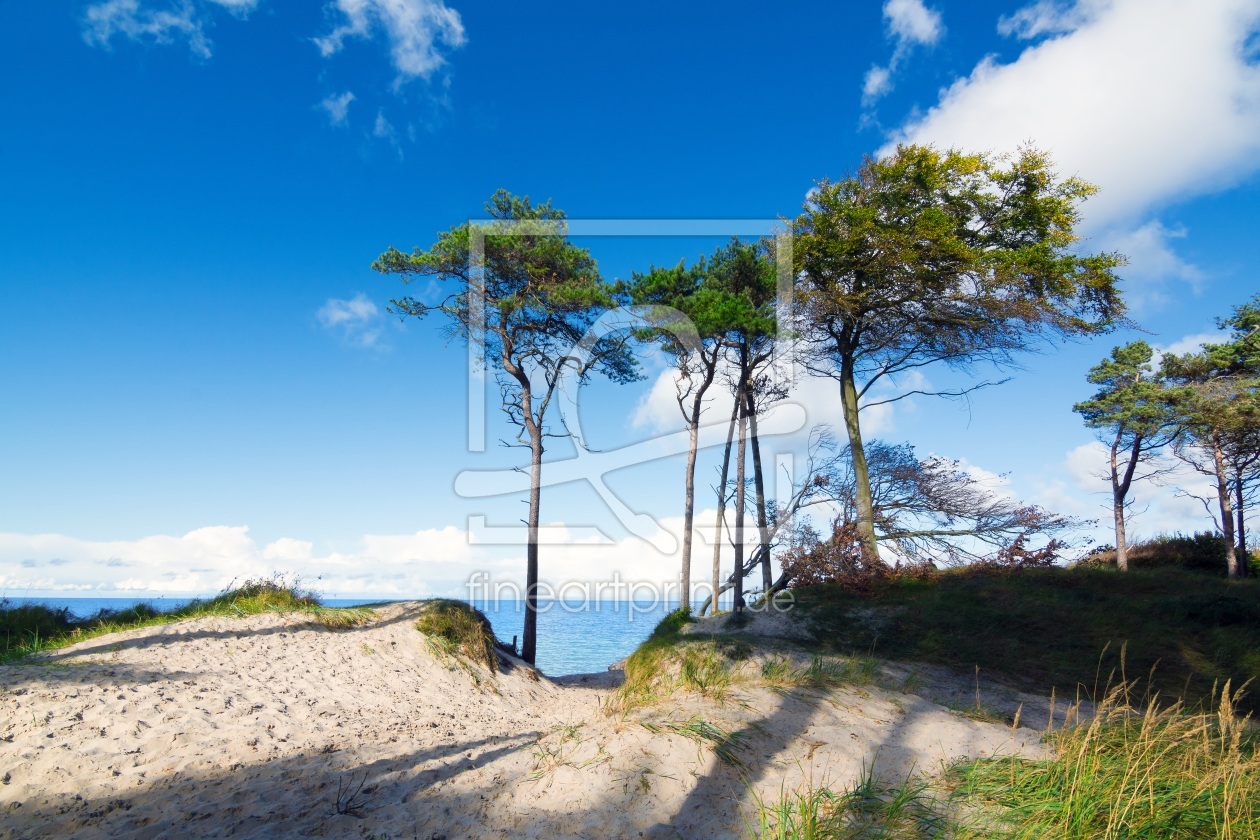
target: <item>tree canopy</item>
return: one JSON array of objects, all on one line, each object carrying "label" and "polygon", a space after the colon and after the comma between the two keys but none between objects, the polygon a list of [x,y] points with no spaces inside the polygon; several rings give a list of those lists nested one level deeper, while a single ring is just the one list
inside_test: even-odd
[{"label": "tree canopy", "polygon": [[[857,481],[858,530],[867,551],[877,551],[870,489],[858,413],[876,382],[934,364],[966,370],[982,362],[1004,365],[1047,338],[1100,334],[1122,321],[1125,311],[1114,272],[1124,262],[1116,253],[1082,254],[1078,248],[1079,205],[1096,189],[1078,178],[1058,179],[1047,155],[1028,147],[1011,159],[921,146],[901,146],[887,158],[866,160],[856,174],[839,181],[820,181],[792,225],[804,364],[812,372],[838,379]],[[958,395],[988,383],[976,383],[957,391],[912,390],[889,399],[924,393]]]}]

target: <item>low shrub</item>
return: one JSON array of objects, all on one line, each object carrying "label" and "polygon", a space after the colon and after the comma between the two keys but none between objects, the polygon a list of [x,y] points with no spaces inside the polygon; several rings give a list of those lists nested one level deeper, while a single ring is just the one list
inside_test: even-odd
[{"label": "low shrub", "polygon": [[[1136,541],[1128,546],[1127,552],[1129,567],[1133,569],[1149,569],[1173,567],[1223,576],[1227,575],[1226,542],[1222,536],[1213,532],[1200,532],[1192,535],[1176,534],[1162,534],[1147,540]],[[1077,562],[1082,565],[1114,568],[1116,564],[1116,551],[1114,546],[1103,546],[1092,551]],[[1253,557],[1252,566],[1257,567]]]}]

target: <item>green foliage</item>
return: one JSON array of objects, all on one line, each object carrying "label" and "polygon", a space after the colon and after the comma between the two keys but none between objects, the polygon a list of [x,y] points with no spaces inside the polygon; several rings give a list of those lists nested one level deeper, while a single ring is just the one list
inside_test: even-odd
[{"label": "green foliage", "polygon": [[416,628],[437,645],[439,654],[455,653],[473,662],[482,664],[492,673],[497,671],[497,661],[496,650],[498,646],[490,621],[483,613],[464,602],[450,599],[434,599],[424,602],[421,608],[421,615],[416,624]]},{"label": "green foliage", "polygon": [[83,620],[74,619],[66,608],[56,609],[43,605],[24,605],[10,606],[7,600],[0,600],[0,661],[17,661],[35,653],[54,650],[106,634],[178,621],[213,616],[229,616],[238,617],[269,612],[306,614],[315,622],[331,629],[340,629],[364,624],[373,613],[366,607],[340,608],[324,607],[314,593],[301,589],[297,580],[276,574],[266,578],[248,579],[238,586],[231,584],[221,594],[209,599],[196,599],[183,606],[164,612],[144,603],[120,610],[103,609]]},{"label": "green foliage", "polygon": [[1226,683],[1216,708],[1188,714],[1178,703],[1162,707],[1153,700],[1136,709],[1130,703],[1131,684],[1125,683],[1110,692],[1089,724],[1066,729],[1051,736],[1056,758],[1046,761],[1001,758],[963,763],[951,771],[960,796],[996,807],[996,829],[982,835],[1018,838],[1164,838],[1182,837],[1251,838],[1260,836],[1260,753],[1247,721],[1236,714],[1238,695]]},{"label": "green foliage", "polygon": [[709,257],[702,257],[690,267],[681,262],[673,268],[652,268],[646,273],[635,273],[625,288],[633,304],[665,307],[676,312],[661,311],[652,336],[660,340],[668,351],[678,354],[683,350],[675,336],[681,332],[689,335],[696,341],[722,340],[740,336],[755,339],[773,335],[776,329],[775,307],[777,284],[774,264],[766,243],[749,244],[735,239]]},{"label": "green foliage", "polygon": [[1152,366],[1153,349],[1143,340],[1112,349],[1111,356],[1092,368],[1087,377],[1088,381],[1101,387],[1095,396],[1074,406],[1074,411],[1082,415],[1088,427],[1107,430],[1123,449],[1131,448],[1136,438],[1145,439],[1145,449],[1154,449],[1167,444],[1175,433],[1176,425],[1175,405],[1179,394],[1165,386],[1162,375]]},{"label": "green foliage", "polygon": [[[832,587],[813,587],[796,593],[797,607],[816,632],[819,649],[949,665],[969,673],[977,665],[990,674],[999,673],[1041,692],[1056,688],[1060,696],[1094,695],[1121,666],[1120,650],[1127,649],[1127,666],[1133,674],[1154,670],[1152,686],[1166,697],[1196,703],[1210,697],[1213,686],[1232,678],[1236,684],[1260,677],[1260,585],[1250,581],[1234,582],[1175,568],[1137,569],[1124,576],[1108,569],[1077,567],[1003,572],[991,569],[957,569],[923,579],[892,579],[865,597]],[[1241,701],[1249,711],[1260,707],[1252,696]]]}]

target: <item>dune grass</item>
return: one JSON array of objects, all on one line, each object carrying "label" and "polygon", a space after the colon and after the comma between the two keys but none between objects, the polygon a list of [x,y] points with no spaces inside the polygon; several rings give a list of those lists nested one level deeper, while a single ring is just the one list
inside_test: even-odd
[{"label": "dune grass", "polygon": [[778,801],[768,803],[755,798],[753,820],[745,820],[749,836],[763,840],[851,840],[880,838],[914,840],[958,836],[959,826],[951,820],[937,798],[930,793],[929,782],[920,776],[911,776],[896,783],[882,781],[873,774],[870,767],[866,767],[854,783],[839,791],[807,784],[797,791],[782,792]]},{"label": "dune grass", "polygon": [[278,574],[265,578],[248,579],[239,585],[230,585],[225,591],[211,598],[194,600],[183,606],[165,612],[143,603],[121,610],[101,610],[91,617],[77,618],[66,609],[37,604],[10,605],[6,600],[0,602],[0,662],[15,662],[37,653],[53,651],[66,646],[115,632],[210,616],[246,616],[268,612],[305,614],[313,621],[331,629],[341,629],[363,624],[372,616],[372,609],[365,607],[335,608],[323,606],[318,596],[301,588],[299,581]]},{"label": "dune grass", "polygon": [[[1168,699],[1182,699],[1189,706],[1212,701],[1213,688],[1231,679],[1235,685],[1260,678],[1260,580],[1235,582],[1172,567],[1121,573],[1105,569],[1080,567],[998,572],[964,568],[917,580],[892,580],[875,588],[873,594],[857,595],[832,587],[814,587],[796,592],[799,616],[813,627],[819,650],[943,664],[968,672],[978,666],[988,674],[1002,674],[1029,689],[1074,697],[1078,691],[1097,699],[1106,685],[1120,681],[1120,651],[1126,652],[1129,673],[1152,673],[1152,688]],[[1243,712],[1258,711],[1255,694],[1239,698]]]},{"label": "dune grass", "polygon": [[1043,761],[1006,757],[961,761],[937,781],[916,775],[894,784],[878,781],[867,771],[855,784],[839,792],[807,784],[768,803],[754,798],[753,817],[746,822],[750,836],[783,840],[837,840],[853,838],[953,838],[957,840],[1127,840],[1131,838],[1222,838],[1229,840],[1260,837],[1260,735],[1251,721],[1237,712],[1241,693],[1226,686],[1217,693],[1215,709],[1190,712],[1180,701],[1166,704],[1148,695],[1135,702],[1136,683],[1125,682],[1107,692],[1091,719],[1046,735],[1055,757]]},{"label": "dune grass", "polygon": [[453,655],[484,666],[493,674],[499,669],[496,651],[498,644],[490,622],[483,613],[464,602],[450,599],[431,599],[422,604],[420,617],[416,624],[416,629],[425,635],[431,651],[442,660]]},{"label": "dune grass", "polygon": [[1132,705],[1133,683],[1124,683],[1107,694],[1090,722],[1049,735],[1056,758],[1039,762],[1010,758],[971,761],[954,767],[950,775],[958,786],[956,795],[990,806],[993,819],[986,831],[974,830],[975,836],[1026,838],[1260,838],[1260,752],[1255,727],[1237,712],[1241,693],[1226,686],[1219,692],[1216,710],[1188,711],[1182,703],[1161,704],[1157,697]]}]

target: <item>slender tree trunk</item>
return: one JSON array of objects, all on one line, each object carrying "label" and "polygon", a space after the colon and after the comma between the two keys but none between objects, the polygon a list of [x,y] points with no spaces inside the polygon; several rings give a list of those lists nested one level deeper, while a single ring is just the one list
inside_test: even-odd
[{"label": "slender tree trunk", "polygon": [[741,379],[736,399],[739,422],[738,447],[736,455],[736,489],[734,551],[734,564],[735,574],[733,604],[733,613],[738,614],[743,613],[744,599],[743,594],[744,524],[746,493],[746,460],[745,456],[747,432],[747,417],[744,386],[746,365],[741,365]]},{"label": "slender tree trunk", "polygon": [[731,449],[738,416],[738,402],[736,402],[729,424],[717,494],[717,508],[712,561],[712,596],[709,609],[711,614],[716,613],[718,609],[718,597],[721,585],[720,557],[724,531],[724,518],[729,471]]},{"label": "slender tree trunk", "polygon": [[844,419],[849,441],[855,480],[857,515],[856,527],[865,552],[871,562],[879,558],[874,523],[873,504],[869,475],[860,428],[858,399],[853,368],[847,361],[841,368],[841,395]]},{"label": "slender tree trunk", "polygon": [[1249,576],[1249,554],[1247,548],[1245,533],[1244,508],[1245,501],[1244,496],[1245,487],[1241,471],[1235,477],[1235,497],[1237,524],[1236,533],[1238,548],[1238,560],[1240,577],[1245,578]]},{"label": "slender tree trunk", "polygon": [[531,483],[529,501],[526,584],[526,605],[522,638],[521,658],[532,666],[536,662],[538,580],[539,576],[538,537],[540,516],[541,480],[543,447],[540,429],[531,434]]},{"label": "slender tree trunk", "polygon": [[1226,546],[1226,556],[1229,579],[1238,579],[1242,576],[1239,569],[1239,560],[1236,550],[1234,530],[1234,518],[1231,499],[1231,494],[1224,456],[1219,440],[1214,435],[1211,441],[1217,482],[1217,493],[1221,516],[1221,523]]},{"label": "slender tree trunk", "polygon": [[762,592],[768,594],[773,584],[770,556],[769,534],[763,469],[760,450],[757,423],[757,415],[754,395],[750,392],[747,396],[747,408],[754,476],[755,483],[758,527],[762,557]]},{"label": "slender tree trunk", "polygon": [[680,605],[690,613],[691,564],[694,520],[694,477],[697,458],[700,416],[698,409],[690,417],[689,447],[686,466],[684,527],[680,576]]},{"label": "slender tree trunk", "polygon": [[1113,494],[1113,512],[1115,527],[1117,567],[1120,571],[1128,571],[1127,538],[1125,524],[1124,506],[1142,450],[1144,438],[1141,434],[1135,435],[1129,454],[1123,477],[1120,476],[1117,454],[1125,431],[1123,423],[1119,428],[1110,450],[1110,471]]},{"label": "slender tree trunk", "polygon": [[1124,513],[1124,498],[1121,492],[1118,470],[1117,448],[1120,442],[1119,432],[1110,449],[1110,472],[1113,495],[1113,512],[1117,569],[1123,572],[1128,571],[1127,545],[1126,539]]}]

